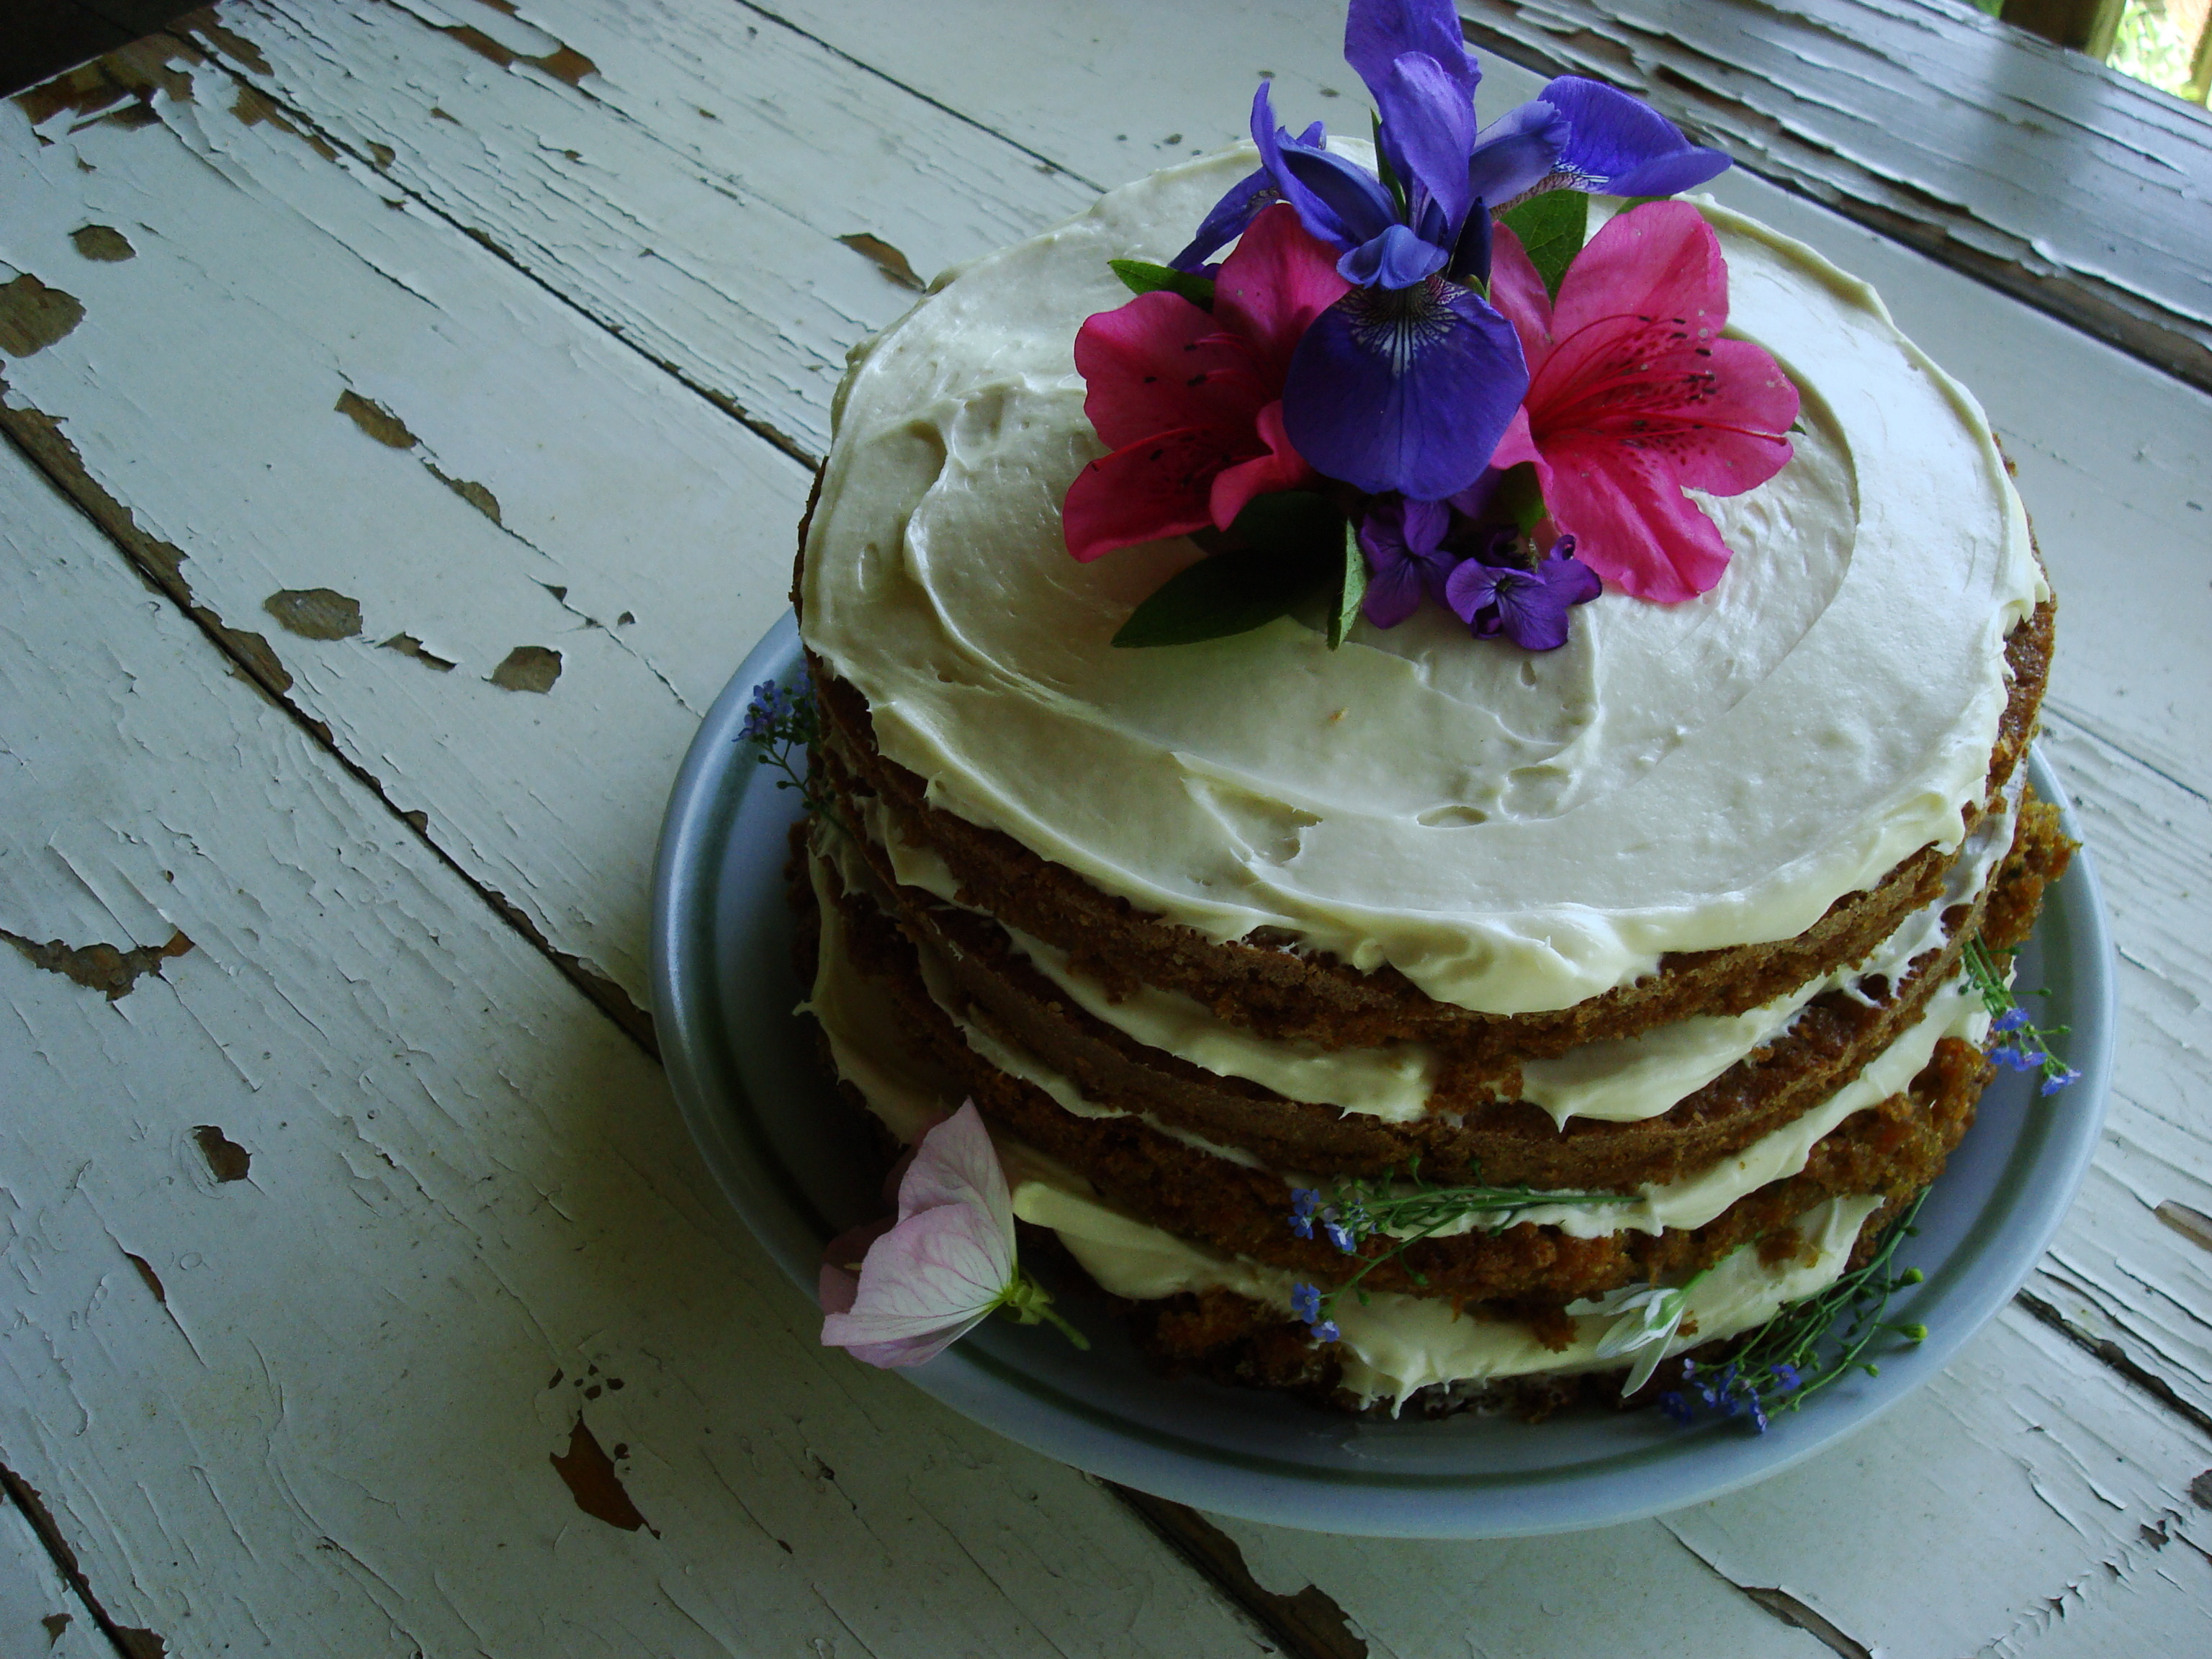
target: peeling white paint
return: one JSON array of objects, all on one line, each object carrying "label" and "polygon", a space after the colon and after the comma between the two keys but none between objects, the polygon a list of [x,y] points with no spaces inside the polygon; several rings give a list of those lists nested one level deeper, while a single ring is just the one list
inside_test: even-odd
[{"label": "peeling white paint", "polygon": [[[913,1651],[912,1631],[994,1656],[1077,1651],[1104,1625],[1134,1654],[1257,1653],[1241,1624],[1103,1492],[816,1343],[816,1321],[712,1193],[653,1064],[286,714],[232,677],[207,641],[14,454],[0,453],[0,677],[10,824],[39,823],[72,862],[0,855],[0,914],[113,931],[126,892],[196,943],[117,1003],[0,950],[7,1113],[0,1121],[0,1458],[41,1492],[115,1618],[163,1635],[170,1652],[685,1654],[797,1650],[827,1627],[882,1652]],[[659,1535],[621,1532],[580,1513],[549,1462],[580,1411]],[[210,1182],[191,1128],[211,1121],[253,1155],[249,1180]],[[0,1622],[22,1596],[0,1510]],[[143,1256],[167,1293],[160,1303],[125,1253]]]},{"label": "peeling white paint", "polygon": [[[0,453],[12,608],[0,613],[0,927],[74,943],[196,944],[114,1005],[0,950],[0,1064],[20,1110],[0,1120],[0,1452],[25,1463],[130,1624],[285,1651],[1245,1651],[1249,1633],[1094,1489],[813,1348],[811,1315],[735,1231],[683,1142],[653,1070],[295,721],[225,674],[193,627],[125,574],[116,552]],[[699,711],[783,602],[793,529],[843,349],[910,297],[838,237],[878,235],[927,273],[1059,217],[1105,185],[1240,133],[1252,76],[1271,69],[1284,111],[1361,125],[1330,15],[1285,0],[1212,12],[1133,0],[1103,27],[1095,3],[940,9],[926,29],[886,0],[746,6],[252,0],[220,14],[267,69],[225,58],[143,129],[54,121],[38,146],[16,105],[0,106],[0,259],[76,294],[86,316],[65,338],[3,368],[9,406],[46,410],[144,532],[182,548],[196,599],[232,626],[268,633],[304,712],[470,877],[642,1001],[644,881],[659,802]],[[1783,1589],[1881,1653],[2189,1651],[2211,1591],[2192,1480],[2212,1460],[2202,1435],[2084,1351],[2015,1310],[1908,1407],[1784,1481],[1663,1522],[1528,1545],[1403,1546],[1228,1526],[1268,1589],[1332,1596],[1377,1654],[1825,1653],[1738,1587]],[[2065,605],[2047,749],[2081,802],[2121,939],[2125,1022],[2111,1135],[2034,1293],[2199,1411],[2212,1411],[2212,1256],[2154,1218],[2166,1199],[2212,1212],[2203,1101],[2212,1043],[2212,653],[2210,400],[1753,179],[1731,175],[1723,194],[1870,277],[2005,432]],[[547,1463],[581,1410],[660,1540],[581,1516]],[[361,637],[316,642],[269,626],[270,593],[321,586],[361,602]],[[532,58],[566,46],[597,66],[580,88],[472,52],[453,26]],[[520,642],[562,652],[552,692],[518,697],[483,679]],[[299,112],[343,154],[233,113],[236,72]],[[189,1134],[210,1121],[252,1151],[251,1179],[216,1185]],[[346,388],[390,409],[417,441],[387,447],[331,407]],[[88,221],[123,228],[137,257],[94,264],[68,238]],[[1534,81],[1491,60],[1484,106],[1506,107]],[[447,675],[378,643],[404,632],[459,667]],[[497,498],[498,524],[453,489],[464,480]],[[165,1310],[121,1254],[155,1269]]]}]

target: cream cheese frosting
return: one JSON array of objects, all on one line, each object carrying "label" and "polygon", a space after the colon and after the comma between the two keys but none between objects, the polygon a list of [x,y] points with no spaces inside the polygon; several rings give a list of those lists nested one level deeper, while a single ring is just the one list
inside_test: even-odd
[{"label": "cream cheese frosting", "polygon": [[[1925,1012],[1838,1091],[1790,1121],[1707,1167],[1671,1182],[1644,1183],[1619,1205],[1532,1205],[1507,1214],[1470,1214],[1422,1235],[1442,1238],[1521,1223],[1552,1227],[1571,1237],[1595,1238],[1629,1231],[1650,1234],[1703,1227],[1750,1193],[1803,1170],[1816,1144],[1851,1116],[1906,1090],[1946,1036],[1979,1044],[1987,1035],[1991,1016],[1962,972],[1936,989]],[[1091,1119],[1135,1116],[1155,1131],[1202,1152],[1247,1167],[1261,1167],[1255,1158],[1140,1113],[1094,1103],[1066,1076],[962,1014],[957,994],[924,953],[919,962],[924,988],[971,1048],[1000,1071],[1038,1088],[1071,1115]],[[844,1050],[865,1050],[864,1032],[894,1029],[896,1016],[846,959],[841,921],[820,878],[818,862],[810,869],[824,917],[817,991],[811,1006]],[[865,867],[840,847],[827,857],[848,885],[871,882]],[[1324,1184],[1309,1174],[1284,1171],[1286,1212],[1290,1188]],[[878,1077],[897,1063],[878,1060],[867,1066]],[[947,1080],[941,1087],[945,1109],[957,1088]]]},{"label": "cream cheese frosting", "polygon": [[[1555,1057],[1523,1062],[1521,1098],[1547,1109],[1563,1127],[1572,1118],[1634,1122],[1662,1115],[1759,1047],[1784,1036],[1814,997],[1878,975],[1895,983],[1915,957],[1945,943],[1944,914],[1977,897],[2009,848],[2025,775],[2018,773],[1976,825],[1936,897],[1906,920],[1867,957],[1737,1016],[1695,1016],[1632,1037],[1589,1042]],[[1315,1044],[1272,1041],[1219,1018],[1194,998],[1146,985],[1116,1000],[1054,946],[1001,922],[1006,936],[1039,972],[1085,1012],[1139,1042],[1176,1055],[1214,1073],[1243,1078],[1292,1099],[1404,1123],[1425,1116],[1440,1061],[1431,1046],[1408,1041],[1382,1048],[1325,1049]],[[860,808],[863,827],[887,854],[897,880],[959,908],[957,883],[938,854],[904,843],[881,804],[871,798]],[[872,882],[872,876],[841,852],[837,860],[848,882]]]},{"label": "cream cheese frosting", "polygon": [[1984,775],[2006,695],[2003,638],[2044,592],[2017,499],[1973,400],[1898,333],[1876,295],[1805,247],[1707,202],[1730,266],[1731,329],[1775,353],[1804,395],[1796,460],[1759,490],[1705,503],[1735,555],[1720,585],[1692,602],[1659,606],[1609,593],[1578,611],[1570,645],[1543,655],[1475,641],[1433,608],[1387,633],[1362,622],[1341,651],[1290,619],[1231,640],[1162,650],[1114,650],[1107,641],[1138,600],[1198,553],[1182,538],[1077,564],[1061,544],[1059,501],[1078,469],[1097,454],[1071,349],[1082,318],[1124,302],[1109,258],[1167,258],[1254,156],[1241,148],[1109,192],[1083,216],[964,269],[854,359],[805,559],[803,610],[807,643],[866,700],[883,754],[926,779],[932,803],[1014,839],[1137,905],[1224,941],[1269,927],[1365,970],[1389,963],[1437,1000],[1504,1014],[1565,1006],[1652,971],[1663,953],[1789,938],[1925,844],[1956,845]]},{"label": "cream cheese frosting", "polygon": [[[1115,1208],[1076,1171],[996,1128],[993,1131],[1018,1219],[1050,1229],[1102,1289],[1136,1301],[1185,1292],[1225,1289],[1291,1315],[1296,1274],[1186,1241]],[[1595,1352],[1612,1319],[1596,1315],[1575,1317],[1573,1339],[1564,1350],[1545,1347],[1522,1324],[1461,1316],[1448,1301],[1378,1291],[1334,1310],[1345,1352],[1343,1385],[1364,1403],[1401,1402],[1423,1387],[1541,1373],[1565,1374],[1619,1364]],[[1528,1211],[1515,1218],[1553,1224],[1586,1237],[1621,1226],[1698,1226],[1744,1193],[1802,1167],[1811,1145],[1846,1116],[1905,1086],[1943,1035],[1980,1036],[1988,1015],[1953,986],[1936,1010],[1799,1128],[1793,1125],[1691,1181],[1646,1188],[1638,1205],[1596,1211]],[[958,1085],[895,1043],[896,1018],[879,989],[853,969],[844,946],[841,914],[822,880],[823,860],[809,863],[822,922],[816,977],[805,1005],[823,1028],[836,1067],[895,1137],[910,1144],[956,1103]],[[1792,1223],[1804,1247],[1778,1267],[1763,1263],[1752,1246],[1727,1256],[1689,1291],[1688,1334],[1674,1340],[1669,1353],[1757,1326],[1785,1303],[1814,1293],[1839,1276],[1878,1195],[1831,1199]],[[1036,1083],[1078,1115],[1119,1115],[1086,1102],[1065,1079],[1045,1079],[1035,1062],[963,1022],[968,1041],[983,1036],[1004,1054],[978,1048],[1003,1069]]]}]

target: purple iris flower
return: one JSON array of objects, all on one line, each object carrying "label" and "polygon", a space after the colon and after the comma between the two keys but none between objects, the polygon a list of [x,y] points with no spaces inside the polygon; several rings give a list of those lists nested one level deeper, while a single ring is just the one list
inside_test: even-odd
[{"label": "purple iris flower", "polygon": [[1562,535],[1534,570],[1471,558],[1454,567],[1445,581],[1445,602],[1479,637],[1492,637],[1502,632],[1524,649],[1546,652],[1565,645],[1569,633],[1568,610],[1596,597],[1603,586],[1595,572],[1573,556],[1574,538]]},{"label": "purple iris flower", "polygon": [[1486,300],[1492,210],[1542,185],[1651,196],[1700,184],[1729,164],[1725,155],[1693,146],[1656,111],[1598,82],[1568,76],[1484,129],[1477,127],[1473,104],[1480,70],[1466,48],[1451,0],[1351,0],[1344,54],[1370,90],[1380,115],[1379,149],[1397,190],[1324,148],[1317,125],[1297,138],[1277,126],[1265,81],[1254,99],[1251,129],[1264,165],[1224,196],[1173,264],[1194,270],[1276,199],[1291,204],[1309,233],[1340,251],[1339,273],[1356,287],[1309,329],[1292,357],[1284,393],[1284,423],[1289,440],[1318,470],[1371,494],[1394,491],[1429,501],[1452,495],[1477,481],[1526,392],[1528,375],[1516,333]]}]

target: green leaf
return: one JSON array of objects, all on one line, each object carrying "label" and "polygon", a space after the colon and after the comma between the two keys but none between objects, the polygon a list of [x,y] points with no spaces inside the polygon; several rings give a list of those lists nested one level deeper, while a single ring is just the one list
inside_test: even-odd
[{"label": "green leaf", "polygon": [[1336,598],[1329,618],[1327,641],[1332,651],[1341,647],[1358,614],[1369,576],[1365,558],[1359,545],[1355,525],[1347,520],[1344,526],[1341,570]]},{"label": "green leaf", "polygon": [[1547,511],[1535,467],[1532,463],[1520,463],[1504,471],[1490,500],[1485,520],[1493,517],[1508,518],[1523,532],[1531,532]]},{"label": "green leaf", "polygon": [[1499,222],[1515,232],[1554,301],[1567,267],[1583,246],[1588,232],[1587,198],[1582,191],[1562,189],[1541,192],[1498,216]]},{"label": "green leaf", "polygon": [[1111,641],[1115,647],[1143,647],[1193,643],[1248,632],[1291,611],[1325,588],[1333,601],[1340,590],[1348,529],[1344,514],[1326,497],[1310,491],[1285,491],[1255,496],[1240,514],[1229,533],[1244,546],[1201,560],[1171,578],[1136,608]]},{"label": "green leaf", "polygon": [[1378,180],[1391,198],[1401,221],[1408,218],[1410,210],[1407,191],[1403,182],[1395,173],[1382,143],[1382,125],[1379,114],[1370,113],[1373,147],[1376,162]]},{"label": "green leaf", "polygon": [[1304,558],[1310,571],[1326,570],[1333,575],[1342,550],[1346,516],[1328,497],[1309,490],[1285,490],[1256,495],[1250,500],[1230,528],[1230,536],[1249,547],[1274,549]]},{"label": "green leaf", "polygon": [[1138,260],[1116,258],[1108,263],[1118,278],[1136,295],[1163,290],[1173,292],[1210,313],[1214,304],[1215,283],[1212,278],[1182,271],[1169,266]]},{"label": "green leaf", "polygon": [[1231,636],[1255,629],[1291,611],[1312,587],[1310,567],[1273,549],[1245,549],[1206,557],[1175,575],[1137,607],[1110,641],[1118,648],[1181,645]]}]

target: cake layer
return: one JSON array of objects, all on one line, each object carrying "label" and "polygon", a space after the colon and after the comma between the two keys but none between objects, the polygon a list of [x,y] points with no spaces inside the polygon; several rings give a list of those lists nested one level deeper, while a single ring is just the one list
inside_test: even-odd
[{"label": "cake layer", "polygon": [[1364,973],[1271,936],[1216,942],[1165,916],[1146,915],[1000,833],[977,826],[933,805],[928,784],[876,750],[873,719],[864,700],[810,655],[828,734],[821,756],[838,794],[854,800],[854,822],[890,853],[894,878],[945,894],[1046,944],[1110,996],[1130,997],[1148,988],[1192,999],[1224,1020],[1269,1040],[1332,1049],[1414,1042],[1446,1046],[1475,1075],[1695,1017],[1732,1018],[1791,994],[1869,956],[1909,917],[1938,898],[1984,806],[2013,786],[2048,679],[2053,610],[2046,601],[2015,632],[2004,648],[2010,688],[1985,773],[1986,792],[1966,813],[1969,835],[1951,848],[1922,848],[1866,890],[1846,893],[1798,938],[1665,957],[1650,975],[1567,1008],[1503,1018],[1433,1001],[1389,966]]},{"label": "cake layer", "polygon": [[[1954,1075],[1987,1073],[1972,1042],[1986,1021],[1977,1003],[1952,995],[1942,1018],[1918,1024],[1801,1127],[1674,1181],[1649,1181],[1619,1212],[1532,1211],[1530,1220],[1497,1231],[1431,1237],[1368,1275],[1369,1286],[1466,1300],[1506,1298],[1521,1306],[1559,1305],[1639,1279],[1707,1266],[1834,1196],[1911,1190],[1933,1175],[1965,1121],[1927,1118],[1915,1097],[1950,1098]],[[1278,1170],[1135,1113],[1097,1104],[975,1021],[951,1014],[931,992],[913,947],[866,896],[845,891],[826,863],[813,868],[827,918],[814,1006],[842,1054],[874,1048],[878,1074],[908,1066],[948,1103],[972,1097],[994,1126],[1080,1175],[1105,1200],[1200,1249],[1245,1259],[1326,1285],[1342,1278],[1350,1264],[1325,1243],[1297,1239],[1286,1224],[1291,1188],[1314,1177]]]},{"label": "cake layer", "polygon": [[[1076,1168],[999,1127],[994,1128],[1019,1219],[1042,1230],[1103,1288],[1139,1306],[1141,1340],[1160,1358],[1229,1380],[1297,1389],[1346,1408],[1460,1401],[1481,1381],[1617,1371],[1594,1350],[1609,1319],[1565,1313],[1564,1305],[1596,1288],[1554,1285],[1547,1294],[1483,1302],[1463,1293],[1391,1291],[1382,1273],[1370,1276],[1370,1298],[1339,1304],[1340,1341],[1319,1344],[1291,1313],[1292,1288],[1321,1277],[1309,1263],[1267,1262],[1192,1240],[1144,1220]],[[1805,1203],[1789,1181],[1770,1187],[1726,1236],[1670,1235],[1679,1248],[1645,1258],[1635,1276],[1678,1283],[1702,1267],[1714,1269],[1692,1292],[1694,1328],[1670,1344],[1678,1352],[1756,1326],[1786,1301],[1815,1292],[1844,1270],[1854,1248],[1936,1173],[1967,1126],[1990,1066],[1971,1043],[1946,1036],[1908,1088],[1873,1109],[1888,1179],[1876,1185],[1823,1193]],[[962,1079],[901,1043],[884,985],[842,965],[843,908],[823,913],[825,941],[810,1002],[838,1073],[899,1139],[912,1140],[957,1097]],[[1545,1230],[1517,1225],[1496,1237],[1522,1242]],[[1528,1289],[1541,1275],[1522,1272],[1517,1283]]]},{"label": "cake layer", "polygon": [[[1452,1050],[1414,1041],[1332,1050],[1304,1040],[1266,1038],[1218,1016],[1195,998],[1146,986],[1113,990],[1086,975],[1067,953],[1014,927],[1000,925],[1006,948],[986,933],[985,953],[1033,969],[1004,993],[1030,1006],[1060,999],[1118,1035],[1121,1051],[1141,1062],[1148,1051],[1163,1052],[1214,1076],[1243,1079],[1278,1098],[1408,1123],[1438,1111],[1463,1113],[1503,1097],[1540,1106],[1559,1124],[1575,1117],[1626,1121],[1656,1116],[1786,1031],[1814,997],[1839,988],[1875,1002],[1908,978],[1917,960],[1972,924],[1969,915],[2014,838],[2014,811],[2026,780],[2016,772],[2013,788],[1981,817],[1947,874],[1944,889],[1863,959],[1737,1016],[1697,1016],[1635,1036],[1589,1042],[1553,1056],[1480,1066]],[[910,932],[936,933],[931,913],[960,906],[958,883],[931,850],[904,843],[878,798],[847,798],[843,804],[874,872]],[[990,972],[978,958],[975,927],[953,918],[949,925],[969,937],[955,956],[962,974]],[[1856,988],[1867,981],[1881,981],[1871,998]]]},{"label": "cake layer", "polygon": [[[877,869],[863,878],[954,991],[936,1000],[1067,1079],[1086,1099],[1274,1166],[1373,1177],[1419,1159],[1430,1177],[1555,1188],[1616,1188],[1679,1178],[1774,1133],[1844,1085],[1918,1017],[1998,890],[2008,926],[1987,934],[1996,949],[2008,949],[2066,852],[2050,809],[2033,804],[2021,815],[2014,849],[1989,887],[1939,909],[1931,927],[1906,927],[1899,950],[1934,937],[1893,979],[1877,975],[1812,1000],[1761,1044],[1678,1100],[1662,1095],[1632,1121],[1558,1123],[1547,1110],[1460,1083],[1448,1066],[1429,1109],[1416,1118],[1388,1118],[1285,1098],[1244,1079],[1218,1076],[1135,1041],[1060,994],[1060,987],[1036,974],[988,919],[934,902],[916,890],[888,886]],[[846,860],[880,849],[839,838]]]},{"label": "cake layer", "polygon": [[[1650,1024],[1696,1011],[1641,984],[1673,957],[1794,941],[1743,1008],[1833,968],[1918,906],[1984,796],[2013,692],[2006,649],[2045,594],[2016,496],[1972,400],[1898,334],[1873,293],[1800,246],[1707,204],[1730,267],[1731,328],[1775,354],[1803,394],[1793,463],[1758,490],[1705,504],[1735,555],[1719,586],[1679,605],[1604,597],[1581,610],[1569,645],[1541,655],[1470,643],[1462,627],[1431,608],[1391,631],[1359,623],[1342,650],[1289,618],[1236,638],[1160,651],[1115,651],[1108,641],[1136,601],[1199,554],[1182,538],[1078,565],[1060,546],[1060,493],[1098,453],[1070,351],[1079,323],[1124,299],[1107,261],[1168,256],[1253,156],[1241,149],[1111,192],[1081,218],[967,268],[855,357],[803,562],[802,625],[815,660],[859,708],[832,708],[857,764],[872,754],[912,781],[916,801],[975,834],[927,834],[986,908],[1066,951],[1130,958],[1102,972],[1206,996],[1208,981],[1269,981],[1267,957],[1341,969],[1336,995],[1297,971],[1243,1023],[1339,1021],[1321,1041],[1375,1042],[1449,1024],[1409,993],[1459,1010],[1511,1015],[1656,1000]],[[1073,880],[1034,925],[1014,908],[1034,870],[980,867],[1008,848]],[[1735,960],[1717,978],[1749,985],[1748,962]],[[1623,1033],[1582,1020],[1574,1040]],[[1096,899],[1117,926],[1095,940]]]}]

